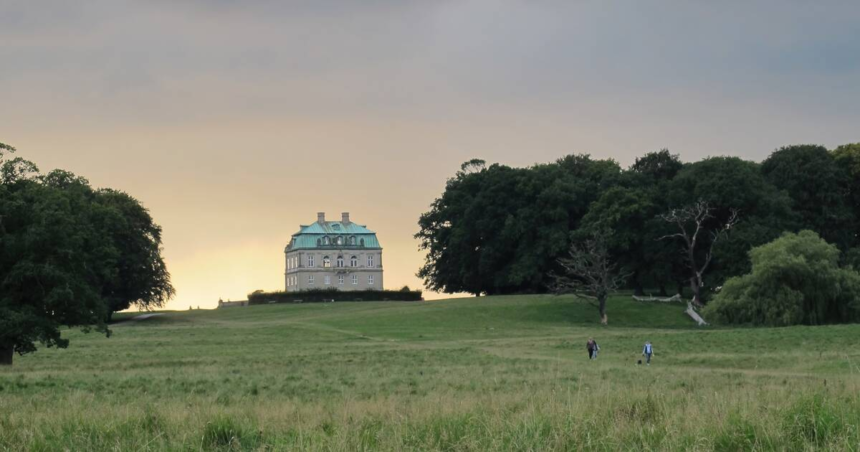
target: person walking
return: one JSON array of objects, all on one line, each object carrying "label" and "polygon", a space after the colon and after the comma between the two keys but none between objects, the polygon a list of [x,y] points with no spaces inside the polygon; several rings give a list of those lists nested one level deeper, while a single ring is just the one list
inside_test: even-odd
[{"label": "person walking", "polygon": [[645,356],[646,360],[646,365],[650,365],[651,358],[653,354],[653,347],[650,341],[646,341],[646,342],[643,349],[642,355]]},{"label": "person walking", "polygon": [[587,342],[587,348],[589,359],[595,359],[596,357],[597,344],[592,337]]}]

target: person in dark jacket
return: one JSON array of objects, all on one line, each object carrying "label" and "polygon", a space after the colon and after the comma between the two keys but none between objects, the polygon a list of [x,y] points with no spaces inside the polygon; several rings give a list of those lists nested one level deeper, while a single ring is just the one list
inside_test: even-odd
[{"label": "person in dark jacket", "polygon": [[596,359],[598,350],[599,350],[599,347],[596,342],[593,338],[590,338],[587,343],[587,348],[589,359]]}]

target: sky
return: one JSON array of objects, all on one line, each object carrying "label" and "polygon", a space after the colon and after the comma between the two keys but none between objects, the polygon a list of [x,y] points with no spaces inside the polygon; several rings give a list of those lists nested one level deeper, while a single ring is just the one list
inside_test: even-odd
[{"label": "sky", "polygon": [[91,0],[87,2],[0,0],[0,141],[18,147],[20,156],[36,162],[43,171],[61,167],[88,178],[94,186],[121,189],[141,200],[164,230],[164,255],[178,293],[167,308],[214,307],[219,298],[237,300],[256,289],[283,290],[284,247],[300,225],[314,222],[319,211],[336,220],[347,210],[354,220],[377,232],[384,249],[386,288],[421,287],[415,274],[424,260],[416,242],[417,221],[462,162],[475,158],[517,166],[548,162],[574,152],[614,159],[626,167],[645,152],[668,148],[687,162],[715,155],[732,155],[758,161],[786,144],[815,143],[831,147],[860,139],[860,1],[727,1],[723,2],[403,0],[326,1],[224,0],[147,1]]}]

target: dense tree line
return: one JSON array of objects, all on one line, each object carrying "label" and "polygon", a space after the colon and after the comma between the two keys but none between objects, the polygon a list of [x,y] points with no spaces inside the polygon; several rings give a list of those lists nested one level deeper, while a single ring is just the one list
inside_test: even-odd
[{"label": "dense tree line", "polygon": [[[647,153],[625,170],[612,160],[598,160],[585,155],[570,155],[548,164],[517,168],[475,160],[465,163],[419,221],[420,230],[416,235],[428,256],[418,273],[429,289],[449,293],[465,292],[477,295],[546,292],[551,286],[553,273],[559,271],[559,258],[565,256],[571,245],[608,229],[606,245],[621,274],[630,274],[626,284],[638,293],[652,290],[664,295],[681,292],[690,282],[690,265],[680,240],[659,240],[677,233],[677,226],[666,220],[666,213],[703,203],[709,208],[703,231],[719,231],[737,217],[725,234],[702,233],[693,258],[701,262],[712,252],[701,283],[705,295],[728,279],[751,272],[750,250],[779,238],[783,233],[810,229],[840,249],[843,263],[860,261],[860,143],[829,150],[821,146],[807,145],[788,146],[774,151],[762,164],[733,157],[712,157],[686,164],[667,150]],[[710,242],[719,237],[719,246],[712,247]]]},{"label": "dense tree line", "polygon": [[87,180],[61,169],[41,174],[36,165],[19,157],[9,158],[15,149],[0,142],[0,364],[11,364],[14,353],[25,354],[36,350],[35,341],[48,346],[66,347],[69,341],[61,336],[61,327],[81,327],[109,334],[107,325],[112,313],[134,305],[146,308],[162,306],[175,292],[161,254],[161,230],[140,202],[127,194],[116,190],[92,188]]}]

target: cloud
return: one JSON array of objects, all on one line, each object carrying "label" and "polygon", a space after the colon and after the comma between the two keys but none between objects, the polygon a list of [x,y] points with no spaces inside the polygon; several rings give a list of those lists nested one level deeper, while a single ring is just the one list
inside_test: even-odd
[{"label": "cloud", "polygon": [[[189,281],[184,292],[210,299],[243,296],[249,289],[279,287],[282,269],[248,264],[247,275],[229,259],[234,254],[243,262],[278,262],[288,233],[319,210],[349,210],[382,233],[395,285],[417,285],[411,276],[421,262],[411,240],[416,220],[461,162],[476,156],[517,166],[553,160],[567,153],[582,152],[628,164],[643,152],[668,147],[689,162],[708,155],[729,154],[759,160],[776,147],[795,142],[816,142],[831,146],[856,140],[860,114],[860,3],[846,1],[606,2],[491,0],[433,1],[313,1],[95,0],[75,3],[47,0],[0,2],[0,136],[46,168],[63,167],[89,177],[96,184],[124,189],[143,199],[165,227],[166,247],[178,281]],[[210,279],[219,281],[219,292],[205,295]],[[256,243],[246,254],[232,243]]]}]

